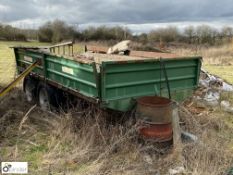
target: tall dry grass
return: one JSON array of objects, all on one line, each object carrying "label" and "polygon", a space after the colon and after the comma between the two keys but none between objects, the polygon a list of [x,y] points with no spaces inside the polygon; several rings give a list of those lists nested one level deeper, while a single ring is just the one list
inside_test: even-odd
[{"label": "tall dry grass", "polygon": [[[139,140],[136,125],[130,114],[124,114],[124,122],[115,121],[111,123],[107,115],[92,105],[84,105],[81,103],[67,113],[59,113],[43,112],[37,107],[31,111],[26,121],[23,117],[31,107],[23,100],[22,92],[17,90],[9,95],[9,98],[4,99],[4,106],[0,106],[0,111],[3,115],[0,120],[1,126],[4,126],[4,132],[0,132],[0,150],[1,160],[14,161],[28,161],[31,174],[59,174],[68,175],[72,174],[76,175],[91,174],[123,174],[134,175],[141,174],[168,174],[169,169],[181,166],[185,168],[184,174],[218,175],[226,173],[233,164],[232,149],[231,150],[233,132],[232,128],[225,123],[223,119],[231,117],[225,113],[221,113],[217,110],[200,115],[196,115],[184,108],[180,108],[181,125],[183,130],[193,133],[198,137],[198,142],[184,143],[180,146],[182,151],[179,155],[174,153],[172,149],[158,149],[154,144],[149,142],[145,144]],[[24,108],[19,107],[10,111],[10,104],[17,104],[27,104]],[[17,155],[15,153],[17,146]],[[20,131],[17,129],[21,127]]]},{"label": "tall dry grass", "polygon": [[184,145],[183,152],[184,164],[187,168],[191,174],[197,175],[201,174],[205,175],[212,174],[226,174],[227,170],[231,168],[233,164],[233,151],[231,148],[233,144],[233,128],[226,123],[226,118],[230,118],[231,116],[230,114],[224,113],[218,109],[214,109],[211,111],[206,110],[198,115],[188,112],[188,113],[181,109],[180,112],[181,121],[185,123],[182,127],[183,129],[190,132],[194,134],[198,137],[198,142],[194,143],[188,143]]},{"label": "tall dry grass", "polygon": [[[162,150],[157,148],[151,143],[143,144],[138,141],[138,136],[136,127],[130,119],[124,124],[117,124],[111,125],[101,113],[101,111],[90,108],[81,112],[71,112],[57,117],[51,124],[50,138],[48,143],[49,147],[48,151],[44,157],[44,161],[51,166],[47,167],[51,172],[56,171],[59,167],[63,167],[63,171],[67,173],[88,174],[167,174],[170,168],[174,168],[178,166],[185,166],[185,174],[203,175],[216,174],[224,174],[233,164],[232,150],[229,149],[229,145],[232,144],[232,140],[221,135],[223,131],[233,135],[232,128],[229,128],[218,116],[212,116],[208,119],[203,116],[195,116],[180,109],[181,120],[184,124],[182,128],[185,130],[195,134],[198,138],[198,142],[192,143],[185,143],[181,145],[182,148],[181,155],[173,154],[172,150]],[[86,112],[88,111],[95,111],[94,113]]]},{"label": "tall dry grass", "polygon": [[181,48],[175,48],[171,49],[172,51],[173,52],[179,54],[177,55],[186,56],[202,56],[203,58],[203,62],[204,64],[219,65],[232,65],[233,63],[233,45],[231,44],[227,44],[229,45],[216,46],[212,47],[204,46],[192,46],[184,48],[180,47]]}]

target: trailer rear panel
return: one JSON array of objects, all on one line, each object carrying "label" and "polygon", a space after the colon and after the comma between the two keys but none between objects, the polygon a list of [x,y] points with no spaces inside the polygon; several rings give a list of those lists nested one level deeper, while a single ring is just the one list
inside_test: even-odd
[{"label": "trailer rear panel", "polygon": [[[147,60],[138,62],[137,61],[117,62],[102,62],[101,79],[101,88],[102,100],[105,101],[108,107],[113,109],[117,108],[121,108],[121,110],[126,110],[132,106],[135,103],[131,100],[141,96],[156,95],[160,95],[168,97],[168,89],[165,77],[164,72],[161,67],[161,60]],[[192,58],[166,59],[163,60],[164,62],[168,78],[168,82],[170,86],[171,94],[172,98],[178,101],[182,101],[183,100],[192,94],[192,92],[198,85],[201,63],[201,57],[194,57]]]}]

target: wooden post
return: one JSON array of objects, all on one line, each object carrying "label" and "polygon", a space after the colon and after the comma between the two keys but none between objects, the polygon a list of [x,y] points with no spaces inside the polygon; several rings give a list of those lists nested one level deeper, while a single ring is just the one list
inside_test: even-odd
[{"label": "wooden post", "polygon": [[73,52],[74,48],[73,50],[73,44],[72,47],[72,56],[74,56]]},{"label": "wooden post", "polygon": [[177,159],[178,161],[182,161],[182,151],[183,147],[182,149],[181,133],[181,129],[179,123],[179,117],[178,108],[177,104],[174,104],[173,109],[172,118],[173,134],[173,154]]},{"label": "wooden post", "polygon": [[180,145],[181,141],[181,129],[179,123],[179,118],[178,109],[177,105],[174,105],[172,117],[173,134],[173,143],[175,148],[176,146]]}]

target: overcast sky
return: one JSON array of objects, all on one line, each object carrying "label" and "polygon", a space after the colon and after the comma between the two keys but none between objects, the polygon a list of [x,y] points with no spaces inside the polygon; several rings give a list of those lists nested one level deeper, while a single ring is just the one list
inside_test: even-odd
[{"label": "overcast sky", "polygon": [[31,27],[29,28],[37,27],[45,22],[49,20],[60,19],[65,21],[70,24],[77,25],[81,28],[84,28],[90,25],[121,25],[129,27],[134,32],[145,32],[156,27],[161,27],[169,25],[175,25],[179,27],[183,27],[189,25],[209,24],[218,27],[226,25],[233,25],[233,0],[0,0],[0,22],[7,23],[21,27]]}]

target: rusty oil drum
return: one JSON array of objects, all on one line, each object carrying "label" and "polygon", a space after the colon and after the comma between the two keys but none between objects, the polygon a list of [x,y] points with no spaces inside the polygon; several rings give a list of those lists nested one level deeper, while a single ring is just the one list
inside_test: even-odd
[{"label": "rusty oil drum", "polygon": [[137,104],[136,117],[138,121],[140,121],[139,133],[144,137],[149,139],[153,139],[156,141],[161,142],[170,141],[172,138],[172,133],[173,135],[172,128],[172,101],[169,99],[163,97],[153,96],[145,96],[147,97],[142,97],[137,100]]}]

